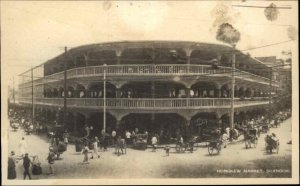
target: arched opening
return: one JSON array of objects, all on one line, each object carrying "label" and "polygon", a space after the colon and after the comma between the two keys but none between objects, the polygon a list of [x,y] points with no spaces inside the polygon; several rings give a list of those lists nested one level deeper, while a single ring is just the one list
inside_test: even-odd
[{"label": "arched opening", "polygon": [[[87,93],[87,97],[96,98],[103,98],[104,96],[104,91],[103,93],[104,87],[103,82],[98,82],[90,85],[89,86]],[[116,96],[116,89],[114,85],[108,82],[106,82],[106,97],[109,98],[115,98]]]},{"label": "arched opening", "polygon": [[85,98],[87,96],[85,88],[83,85],[78,84],[76,87],[76,90],[74,96],[78,98]]},{"label": "arched opening", "polygon": [[219,126],[219,122],[216,117],[216,114],[214,113],[206,113],[202,112],[195,115],[191,118],[191,129],[192,135],[201,136],[208,134],[216,128],[220,127]]},{"label": "arched opening", "polygon": [[252,97],[252,90],[249,88],[247,88],[245,92],[245,97],[249,97],[247,98]]},{"label": "arched opening", "polygon": [[240,98],[244,98],[245,96],[245,94],[244,87],[240,87],[239,90],[239,94]]},{"label": "arched opening", "polygon": [[58,91],[58,97],[61,98],[64,96],[64,88],[60,87]]},{"label": "arched opening", "polygon": [[66,123],[65,127],[69,132],[73,133],[74,131],[74,117],[75,117],[73,113],[72,112],[68,112],[66,118]]},{"label": "arched opening", "polygon": [[[103,129],[103,112],[96,112],[91,114],[87,121],[88,125],[93,127],[93,129],[94,130],[90,131],[91,136],[96,136],[100,137],[102,129]],[[112,130],[116,130],[116,120],[111,114],[107,113],[106,114],[106,132],[109,134],[111,134]]]},{"label": "arched opening", "polygon": [[217,90],[217,84],[213,82],[199,82],[191,86],[191,88],[194,92],[195,97],[207,98],[208,97],[210,98],[219,97],[219,90]]},{"label": "arched opening", "polygon": [[77,113],[75,116],[75,123],[73,129],[74,135],[81,137],[85,136],[86,135],[85,126],[87,123],[86,124],[86,119],[85,115],[81,114],[82,113]]},{"label": "arched opening", "polygon": [[135,128],[138,128],[140,133],[144,133],[147,131],[150,137],[154,135],[158,135],[160,143],[166,143],[171,142],[172,138],[176,138],[178,135],[182,135],[185,139],[186,137],[186,127],[185,125],[186,121],[183,117],[179,115],[174,113],[162,114],[146,114],[138,113],[136,114],[130,114],[124,117],[121,122],[120,129],[123,135],[126,130],[127,130],[131,132],[135,130]]},{"label": "arched opening", "polygon": [[56,98],[58,97],[58,92],[57,88],[54,88],[52,93],[53,95],[52,96]]},{"label": "arched opening", "polygon": [[230,92],[229,88],[227,84],[226,84],[222,86],[221,89],[221,97],[224,98],[229,98],[230,96]]},{"label": "arched opening", "polygon": [[185,86],[181,84],[173,82],[131,82],[129,83],[124,85],[121,89],[121,97],[126,98],[152,98],[150,97],[159,98],[169,98],[182,97],[186,97],[186,95]]}]

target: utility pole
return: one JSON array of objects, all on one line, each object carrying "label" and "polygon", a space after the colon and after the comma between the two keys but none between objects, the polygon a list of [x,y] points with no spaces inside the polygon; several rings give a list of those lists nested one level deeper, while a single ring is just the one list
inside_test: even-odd
[{"label": "utility pole", "polygon": [[106,129],[106,64],[103,64],[103,87],[104,85],[103,90],[103,98],[104,96],[103,102],[104,100],[103,107],[103,131],[105,135]]},{"label": "utility pole", "polygon": [[32,125],[34,125],[34,113],[35,115],[34,110],[34,90],[33,75],[33,68],[31,68],[31,80],[32,94],[31,93],[32,99],[32,114],[31,115]]},{"label": "utility pole", "polygon": [[65,47],[65,54],[64,58],[65,56],[64,67],[64,103],[63,114],[63,118],[64,126],[66,126],[66,120],[67,116],[66,118],[67,112],[67,91],[68,93],[67,88],[67,54],[66,56],[67,52],[67,47]]},{"label": "utility pole", "polygon": [[233,49],[232,62],[232,75],[231,90],[231,111],[230,124],[230,128],[233,129],[234,127],[234,101],[235,85],[235,56],[236,58],[235,53],[235,45],[233,45]]},{"label": "utility pole", "polygon": [[270,74],[269,89],[269,125],[271,122],[271,110],[272,106],[271,108],[272,104],[271,106],[272,100],[271,101],[272,98],[272,94],[271,96],[272,92],[272,73],[273,75],[272,71],[272,67],[270,67]]}]

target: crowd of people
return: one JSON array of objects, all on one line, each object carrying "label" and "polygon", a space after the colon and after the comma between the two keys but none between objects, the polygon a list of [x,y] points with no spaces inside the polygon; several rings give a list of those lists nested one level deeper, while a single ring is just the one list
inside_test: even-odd
[{"label": "crowd of people", "polygon": [[[99,158],[101,157],[101,151],[103,152],[107,151],[108,147],[111,146],[115,148],[115,154],[117,155],[126,154],[126,148],[134,146],[139,142],[143,142],[146,146],[150,145],[154,153],[157,149],[161,144],[168,157],[171,148],[168,143],[164,144],[162,141],[163,137],[156,132],[150,133],[147,130],[141,131],[137,128],[131,131],[129,130],[117,130],[115,129],[111,130],[109,134],[102,130],[99,136],[91,135],[93,128],[92,126],[85,125],[85,134],[81,141],[83,147],[80,147],[83,158],[83,163],[89,163],[89,160]],[[215,128],[212,132],[222,143],[225,149],[230,141],[235,140],[247,130],[252,129],[256,129],[258,134],[262,131],[262,125],[266,124],[270,127],[276,127],[284,120],[291,116],[291,110],[289,109],[272,114],[271,120],[265,116],[259,116],[243,121],[243,125],[236,125],[233,129],[229,127],[223,128]],[[19,154],[16,155],[15,151],[11,151],[8,161],[8,179],[16,179],[16,172],[15,168],[17,163],[21,160],[23,160],[24,175],[24,179],[28,178],[31,179],[31,173],[37,175],[42,173],[39,158],[35,155],[30,155],[29,149],[24,136],[19,143]],[[59,131],[49,132],[49,151],[46,157],[49,165],[49,174],[54,174],[54,166],[55,162],[64,151],[66,151],[69,143],[70,135],[68,130],[57,132]],[[45,127],[36,122],[35,126],[20,112],[16,112],[10,109],[9,116],[11,127],[14,128],[13,123],[18,123],[20,128],[24,129],[25,133],[29,134],[33,132],[37,134]],[[194,138],[188,138],[180,133],[177,133],[175,138],[177,144],[183,145],[187,144],[193,148],[195,142]],[[277,136],[273,134],[268,137],[273,139]]]}]

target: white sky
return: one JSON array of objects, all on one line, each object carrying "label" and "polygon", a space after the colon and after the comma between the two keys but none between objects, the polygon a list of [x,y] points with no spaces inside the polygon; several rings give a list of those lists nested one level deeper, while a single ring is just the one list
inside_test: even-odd
[{"label": "white sky", "polygon": [[[219,1],[190,1],[186,2],[180,1],[141,2],[135,1],[111,2],[99,1],[77,2],[65,1],[31,1],[11,1],[1,1],[1,38],[2,80],[8,80],[3,83],[10,83],[13,76],[17,85],[17,75],[41,63],[62,53],[64,46],[73,47],[87,44],[111,41],[130,40],[179,40],[216,43],[215,34],[211,29],[215,18],[210,13]],[[281,9],[278,19],[272,22],[268,21],[264,14],[264,9],[258,8],[241,8],[229,6],[232,4],[237,5],[255,5],[268,6],[272,1],[243,1],[223,2],[230,7],[230,15],[233,21],[233,25],[241,32],[241,40],[237,45],[237,49],[245,49],[289,40],[287,33],[288,24],[294,26],[298,32],[297,9],[297,2],[293,1],[273,2],[279,6],[290,5],[293,9]],[[248,51],[253,56],[265,56],[274,55],[281,57],[281,50],[289,50],[296,41],[279,45]]]}]

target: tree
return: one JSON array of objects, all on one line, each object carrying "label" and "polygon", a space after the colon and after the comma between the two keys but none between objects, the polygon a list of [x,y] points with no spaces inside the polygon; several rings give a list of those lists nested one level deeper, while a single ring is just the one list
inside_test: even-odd
[{"label": "tree", "polygon": [[218,30],[217,33],[216,39],[225,43],[229,44],[233,46],[240,40],[240,32],[234,28],[231,24],[227,23],[224,23],[220,25]]}]

